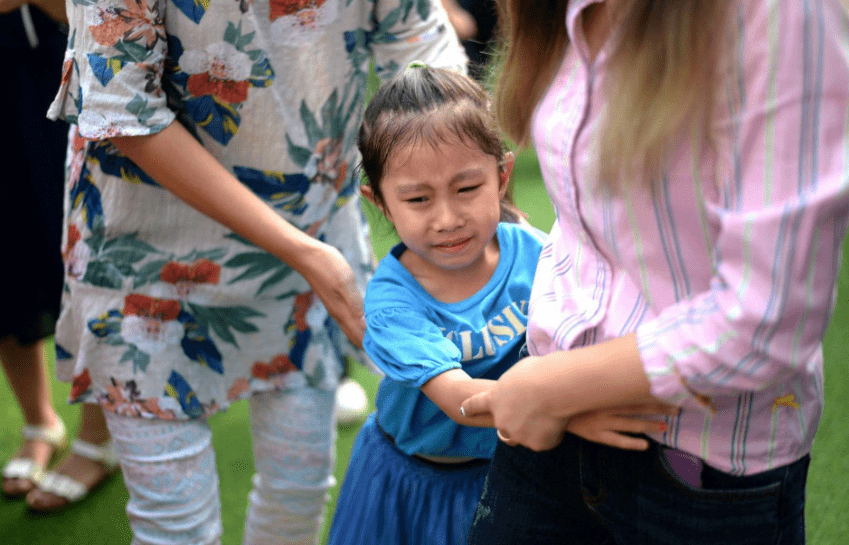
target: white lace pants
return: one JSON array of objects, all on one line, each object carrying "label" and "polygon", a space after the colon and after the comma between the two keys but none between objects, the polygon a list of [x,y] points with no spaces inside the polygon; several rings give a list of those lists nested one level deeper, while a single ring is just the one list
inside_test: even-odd
[{"label": "white lace pants", "polygon": [[[247,545],[272,544],[313,544],[317,542],[328,491],[335,483],[332,473],[335,453],[334,393],[303,387],[287,391],[256,394],[250,400],[255,468],[246,521],[243,543]],[[125,417],[107,412],[107,422],[130,496],[127,509],[135,545],[200,545],[221,543],[222,531],[218,478],[209,425],[204,420],[172,422]]]}]

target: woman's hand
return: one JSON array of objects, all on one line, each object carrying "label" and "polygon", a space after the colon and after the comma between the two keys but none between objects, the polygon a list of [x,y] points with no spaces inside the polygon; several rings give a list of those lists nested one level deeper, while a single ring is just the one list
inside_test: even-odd
[{"label": "woman's hand", "polygon": [[520,361],[502,375],[491,390],[470,397],[462,404],[466,417],[489,412],[502,439],[509,445],[521,444],[535,451],[551,449],[560,442],[570,417],[593,410],[660,402],[651,395],[651,388],[643,367],[634,333],[597,344],[565,351],[556,351],[541,357],[529,357]]},{"label": "woman's hand", "polygon": [[535,364],[541,358],[529,357],[521,360],[503,374],[491,389],[472,396],[462,403],[463,416],[470,417],[486,413],[491,414],[501,440],[512,446],[519,444],[536,451],[548,450],[555,447],[562,439],[568,420],[554,415],[546,403],[545,396],[540,395],[540,381],[544,380]]},{"label": "woman's hand", "polygon": [[666,431],[667,425],[664,420],[640,418],[639,415],[650,416],[666,415],[673,416],[679,412],[679,408],[669,405],[652,403],[640,405],[590,411],[573,416],[567,422],[566,431],[590,441],[626,450],[646,450],[650,444],[646,439],[635,437],[629,434],[659,433]]},{"label": "woman's hand", "polygon": [[355,280],[355,275],[350,265],[336,248],[317,240],[314,250],[310,252],[309,259],[303,260],[297,269],[309,283],[317,297],[322,301],[330,316],[334,319],[351,342],[361,349],[365,328],[365,321],[363,311],[363,298]]}]

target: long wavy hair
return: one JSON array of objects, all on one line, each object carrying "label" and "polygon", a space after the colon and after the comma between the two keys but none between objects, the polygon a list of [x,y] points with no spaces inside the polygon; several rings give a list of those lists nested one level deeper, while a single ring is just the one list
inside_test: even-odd
[{"label": "long wavy hair", "polygon": [[[710,0],[621,0],[613,13],[616,42],[605,68],[606,109],[597,141],[597,164],[600,183],[609,190],[618,190],[628,179],[651,185],[661,172],[674,137],[684,133],[702,139],[709,133],[706,129],[714,109],[724,54],[730,42],[727,20],[733,2]],[[528,146],[532,116],[559,67],[569,43],[565,23],[568,0],[498,0],[502,45],[494,69],[494,112],[508,138],[521,147]]]}]

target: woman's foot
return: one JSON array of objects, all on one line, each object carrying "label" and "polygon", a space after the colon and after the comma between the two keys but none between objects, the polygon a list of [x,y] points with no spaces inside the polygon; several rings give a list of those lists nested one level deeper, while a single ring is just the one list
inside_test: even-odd
[{"label": "woman's foot", "polygon": [[72,451],[65,457],[48,473],[40,484],[27,494],[26,501],[31,510],[42,512],[50,512],[62,509],[71,503],[81,499],[115,472],[117,465],[109,441],[100,446],[78,440],[72,444]]},{"label": "woman's foot", "polygon": [[36,487],[36,483],[43,475],[46,468],[59,449],[64,448],[66,441],[66,434],[64,425],[58,416],[54,415],[54,420],[44,426],[26,425],[22,431],[24,441],[17,453],[7,462],[2,471],[2,492],[9,497],[21,497],[25,496]]}]

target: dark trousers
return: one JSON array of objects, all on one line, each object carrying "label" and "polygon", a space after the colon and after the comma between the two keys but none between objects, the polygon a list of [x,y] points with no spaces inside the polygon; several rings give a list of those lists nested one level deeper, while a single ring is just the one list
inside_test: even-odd
[{"label": "dark trousers", "polygon": [[62,64],[67,38],[65,30],[35,7],[29,7],[39,43],[35,49],[28,42],[20,10],[0,15],[0,53],[4,61],[4,81],[0,88],[0,102],[4,107],[2,132],[0,138],[0,186],[3,192],[0,201],[0,243],[3,247],[4,264],[0,269],[0,338],[13,334],[21,344],[29,344],[52,334],[59,311],[63,269],[60,249],[62,225],[64,174],[68,127],[66,123],[46,119],[47,110],[60,85]]},{"label": "dark trousers", "polygon": [[756,475],[736,477],[703,465],[700,487],[692,486],[678,476],[663,454],[664,447],[654,442],[646,452],[625,451],[591,443],[568,434],[563,442],[551,451],[537,453],[521,447],[510,447],[498,443],[470,536],[469,545],[520,544],[721,545],[800,545],[805,543],[804,508],[809,455],[791,464]]}]

